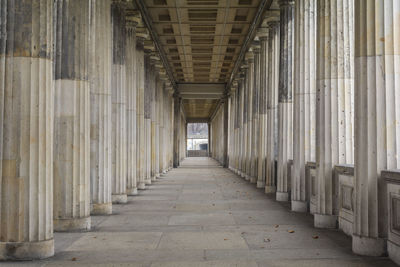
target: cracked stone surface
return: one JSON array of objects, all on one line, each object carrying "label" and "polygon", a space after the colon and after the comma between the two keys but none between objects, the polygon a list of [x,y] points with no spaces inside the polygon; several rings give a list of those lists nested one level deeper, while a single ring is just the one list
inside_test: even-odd
[{"label": "cracked stone surface", "polygon": [[113,205],[113,215],[92,217],[93,228],[91,232],[55,233],[56,255],[44,261],[3,263],[1,266],[121,266],[295,266],[397,266],[386,258],[359,257],[351,252],[351,239],[339,231],[314,229],[312,215],[290,212],[289,203],[279,203],[274,200],[274,195],[266,195],[263,190],[256,187],[228,170],[221,167],[216,161],[206,158],[190,158],[184,160],[181,167],[168,172],[145,190],[140,191],[138,196],[129,197],[127,204]]}]

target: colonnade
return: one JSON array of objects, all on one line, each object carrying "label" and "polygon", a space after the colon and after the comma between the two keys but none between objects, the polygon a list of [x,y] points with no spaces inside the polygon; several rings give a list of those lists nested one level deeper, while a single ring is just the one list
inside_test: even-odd
[{"label": "colonnade", "polygon": [[391,258],[400,263],[400,238],[396,231],[398,211],[394,203],[399,199],[395,189],[391,189],[391,182],[398,184],[400,163],[400,124],[399,51],[400,44],[398,19],[400,15],[400,2],[396,0],[326,0],[322,1],[310,0],[280,0],[280,12],[268,11],[244,59],[239,72],[235,76],[228,94],[228,157],[230,169],[269,193],[276,193],[276,201],[291,201],[292,210],[298,212],[311,212],[314,216],[314,226],[320,228],[339,228],[352,236],[354,253],[379,257],[388,251]]},{"label": "colonnade", "polygon": [[0,260],[45,258],[54,255],[53,231],[91,230],[91,215],[101,215],[112,214],[112,204],[127,203],[127,195],[137,195],[137,189],[143,189],[172,167],[173,89],[139,13],[133,9],[132,3],[120,0],[95,1],[91,0],[51,0],[13,1],[1,0],[0,75],[0,190]]}]

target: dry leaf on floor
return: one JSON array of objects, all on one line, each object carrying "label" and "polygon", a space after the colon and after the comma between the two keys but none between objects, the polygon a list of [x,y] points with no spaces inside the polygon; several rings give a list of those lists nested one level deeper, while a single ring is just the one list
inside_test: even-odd
[{"label": "dry leaf on floor", "polygon": [[78,259],[74,257],[70,260],[72,261],[76,261]]},{"label": "dry leaf on floor", "polygon": [[270,239],[268,238],[264,238],[264,242],[270,242]]},{"label": "dry leaf on floor", "polygon": [[315,239],[318,239],[319,237],[320,236],[316,235],[311,238]]},{"label": "dry leaf on floor", "polygon": [[296,231],[292,230],[288,230],[288,233],[294,233]]},{"label": "dry leaf on floor", "polygon": [[275,225],[275,228],[278,228],[279,226],[280,225]]}]

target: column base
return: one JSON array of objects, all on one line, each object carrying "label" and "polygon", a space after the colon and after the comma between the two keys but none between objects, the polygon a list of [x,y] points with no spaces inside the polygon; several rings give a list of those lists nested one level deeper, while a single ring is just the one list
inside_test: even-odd
[{"label": "column base", "polygon": [[156,176],[156,180],[157,179],[161,177],[160,173],[156,173],[155,178]]},{"label": "column base", "polygon": [[0,261],[11,260],[38,260],[48,258],[54,256],[54,239],[49,240],[34,242],[0,242]]},{"label": "column base", "polygon": [[135,188],[131,188],[127,189],[127,195],[130,196],[134,196],[138,194],[138,190],[135,186]]},{"label": "column base", "polygon": [[275,193],[276,191],[276,186],[267,186],[269,185],[265,186],[265,193],[267,194],[271,193]]},{"label": "column base", "polygon": [[386,240],[382,238],[375,238],[360,236],[353,234],[352,239],[352,250],[355,254],[367,256],[375,256],[375,257],[384,255],[386,251]]},{"label": "column base", "polygon": [[261,181],[257,181],[257,188],[264,188],[265,186],[265,182]]},{"label": "column base", "polygon": [[314,213],[314,227],[318,228],[327,229],[336,229],[337,227],[337,216],[335,215],[330,215]]},{"label": "column base", "polygon": [[162,174],[166,174],[167,172],[168,171],[164,170],[163,169]]},{"label": "column base", "polygon": [[127,203],[127,194],[112,194],[112,203],[115,204],[123,204]]},{"label": "column base", "polygon": [[244,177],[246,181],[250,181],[250,176],[246,174],[244,174],[243,179]]},{"label": "column base", "polygon": [[154,182],[156,181],[157,177],[154,175],[155,176],[151,177],[151,181]]},{"label": "column base", "polygon": [[289,193],[287,192],[276,192],[276,201],[285,202],[285,201],[289,201]]},{"label": "column base", "polygon": [[257,183],[257,178],[253,177],[250,177],[250,183]]},{"label": "column base", "polygon": [[304,201],[300,201],[292,200],[291,203],[291,210],[295,212],[300,212],[304,213],[308,211],[308,203]]},{"label": "column base", "polygon": [[112,214],[112,203],[93,203],[92,206],[91,215],[108,215]]},{"label": "column base", "polygon": [[387,247],[389,258],[394,261],[397,265],[400,265],[400,246],[394,243],[389,240],[387,242]]},{"label": "column base", "polygon": [[82,231],[86,231],[90,230],[91,226],[91,218],[89,215],[88,217],[80,218],[57,219],[53,219],[54,225],[54,232],[65,232]]},{"label": "column base", "polygon": [[145,182],[139,182],[138,185],[138,189],[141,190],[145,190],[146,189],[146,185]]},{"label": "column base", "polygon": [[145,185],[151,185],[152,184],[151,179],[146,179],[145,181]]}]

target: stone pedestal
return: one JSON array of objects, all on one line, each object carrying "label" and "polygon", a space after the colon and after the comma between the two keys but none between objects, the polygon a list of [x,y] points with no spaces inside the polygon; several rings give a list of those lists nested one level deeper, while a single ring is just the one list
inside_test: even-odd
[{"label": "stone pedestal", "polygon": [[[0,226],[0,260],[32,260],[54,256],[53,221],[53,131],[54,87],[52,71],[53,67],[53,0],[44,0],[19,1],[18,6],[12,1],[0,0],[1,9],[7,10],[0,14],[2,33],[0,40],[0,172]],[[42,31],[36,31],[40,26]],[[23,29],[25,34],[20,34]]]},{"label": "stone pedestal", "polygon": [[63,0],[57,2],[56,48],[55,87],[55,101],[54,105],[55,111],[54,136],[54,226],[54,231],[73,231],[90,229],[90,83],[88,79],[89,73],[89,60],[90,8],[90,0],[78,1],[71,1]]}]

